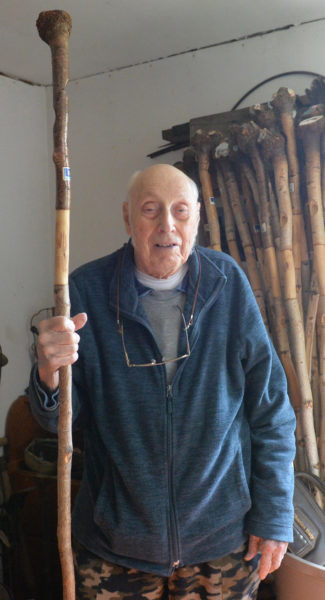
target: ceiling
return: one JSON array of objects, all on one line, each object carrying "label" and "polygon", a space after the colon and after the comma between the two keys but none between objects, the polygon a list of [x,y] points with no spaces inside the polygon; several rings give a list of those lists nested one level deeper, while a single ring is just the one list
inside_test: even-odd
[{"label": "ceiling", "polygon": [[46,0],[0,0],[0,73],[37,84],[51,84],[51,73],[49,54],[38,36],[35,21],[42,10],[63,9],[70,13],[72,20],[72,32],[69,45],[70,79],[77,79],[145,62],[150,62],[176,54],[223,43],[240,38],[279,28],[325,18],[325,8],[323,0],[63,0],[59,3]]}]

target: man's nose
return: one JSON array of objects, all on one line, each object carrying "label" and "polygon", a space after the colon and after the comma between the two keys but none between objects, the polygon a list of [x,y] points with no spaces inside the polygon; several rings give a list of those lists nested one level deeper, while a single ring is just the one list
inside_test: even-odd
[{"label": "man's nose", "polygon": [[171,211],[167,209],[165,209],[165,210],[161,212],[159,223],[159,229],[166,232],[173,231],[175,228],[175,221],[173,215]]}]

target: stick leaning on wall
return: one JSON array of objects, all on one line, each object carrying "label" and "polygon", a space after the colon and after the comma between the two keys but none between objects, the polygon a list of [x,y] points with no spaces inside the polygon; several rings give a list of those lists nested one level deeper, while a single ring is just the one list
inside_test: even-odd
[{"label": "stick leaning on wall", "polygon": [[[67,140],[68,132],[68,100],[65,88],[68,82],[68,42],[71,30],[71,16],[64,11],[54,10],[40,13],[37,22],[37,26],[40,37],[50,46],[52,57],[53,85],[53,104],[56,116],[53,130],[54,138],[54,146],[53,159],[56,169],[56,225],[54,294],[56,315],[70,317],[70,304],[68,283],[69,261],[70,192],[70,172]],[[75,585],[73,561],[71,545],[71,467],[73,446],[72,439],[71,366],[59,368],[60,405],[59,426],[58,432],[59,440],[58,465],[58,527],[57,532],[63,584],[63,600],[75,600]]]}]

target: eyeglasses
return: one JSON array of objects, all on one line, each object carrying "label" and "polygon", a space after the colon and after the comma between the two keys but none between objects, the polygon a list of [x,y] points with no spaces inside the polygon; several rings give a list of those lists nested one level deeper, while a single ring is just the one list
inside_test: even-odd
[{"label": "eyeglasses", "polygon": [[153,359],[148,363],[140,363],[140,364],[131,362],[125,344],[124,331],[123,324],[120,319],[120,277],[122,257],[122,250],[120,253],[118,268],[117,295],[117,328],[122,338],[122,342],[126,363],[128,367],[149,367],[160,366],[166,364],[168,364],[182,360],[190,356],[191,352],[188,333],[188,329],[193,325],[194,315],[198,295],[201,276],[201,263],[199,254],[197,248],[195,248],[199,263],[199,273],[194,296],[193,303],[189,320],[187,324],[183,313],[179,307],[183,321],[186,338],[186,353],[177,357],[160,361]]},{"label": "eyeglasses", "polygon": [[186,353],[181,356],[175,357],[176,358],[166,359],[161,361],[157,361],[154,359],[148,363],[136,364],[138,363],[132,363],[129,358],[125,343],[123,323],[120,323],[119,330],[120,335],[121,333],[124,353],[126,361],[128,367],[149,367],[158,366],[175,362],[189,357],[191,353],[189,340],[188,333],[188,329],[192,323],[186,324],[185,318],[183,313],[179,307],[180,312],[184,323],[184,329],[186,337],[186,347],[187,345]]}]

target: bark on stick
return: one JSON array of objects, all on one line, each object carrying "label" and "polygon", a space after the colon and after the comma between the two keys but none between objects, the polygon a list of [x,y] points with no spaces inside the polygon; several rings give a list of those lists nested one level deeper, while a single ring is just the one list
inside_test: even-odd
[{"label": "bark on stick", "polygon": [[319,333],[318,335],[319,343],[319,385],[320,393],[321,413],[320,436],[320,449],[321,471],[322,478],[325,474],[325,350],[325,297],[322,295],[319,299],[318,313],[317,318],[317,325]]},{"label": "bark on stick", "polygon": [[279,116],[281,127],[286,139],[286,148],[289,170],[289,180],[293,219],[293,252],[296,274],[297,296],[299,300],[300,306],[302,306],[302,277],[301,272],[306,271],[303,278],[304,281],[309,281],[310,273],[307,245],[300,194],[300,177],[295,128],[295,111],[296,95],[292,89],[282,87],[273,95],[272,104]]},{"label": "bark on stick", "polygon": [[258,188],[255,176],[246,159],[243,159],[241,155],[239,158],[239,162],[241,178],[241,185],[244,197],[244,201],[248,204],[247,199],[251,196],[253,206],[247,206],[247,210],[250,217],[250,224],[252,235],[255,245],[257,257],[261,271],[264,288],[267,289],[267,285],[264,270],[264,256],[263,245],[261,235],[261,230],[258,216],[259,198]]},{"label": "bark on stick", "polygon": [[211,180],[211,176],[209,171],[210,163],[210,154],[212,143],[210,136],[201,130],[198,130],[194,136],[192,142],[197,154],[199,166],[199,173],[202,189],[202,193],[209,227],[210,239],[210,248],[221,251],[220,230],[216,206]]},{"label": "bark on stick", "polygon": [[[50,46],[52,57],[53,87],[53,103],[55,114],[54,133],[54,146],[53,159],[56,170],[56,223],[54,288],[55,308],[56,315],[70,316],[70,304],[68,283],[69,261],[70,188],[70,172],[68,152],[68,99],[65,89],[68,82],[69,73],[68,62],[68,43],[71,30],[71,18],[69,14],[60,10],[41,12],[36,23],[40,37]],[[63,584],[63,600],[75,600],[75,585],[73,561],[71,545],[71,468],[73,447],[72,438],[71,367],[62,367],[59,372],[60,404],[59,427],[58,431],[59,441],[58,464],[58,528],[57,532]]]},{"label": "bark on stick", "polygon": [[[321,188],[321,151],[320,144],[325,126],[325,120],[323,116],[317,116],[301,121],[299,125],[299,131],[303,141],[306,170],[306,180],[309,212],[313,245],[314,267],[317,277],[319,296],[317,323],[319,331],[319,354],[320,376],[320,396],[322,408],[321,436],[325,429],[325,390],[325,366],[325,333],[324,329],[325,317],[325,232]],[[324,470],[325,458],[325,448],[321,444],[321,451],[322,471]]]},{"label": "bark on stick", "polygon": [[319,288],[320,296],[325,296],[325,271],[324,267],[325,261],[325,237],[324,218],[322,206],[321,181],[320,172],[321,174],[320,141],[322,135],[325,128],[325,119],[322,115],[301,121],[299,125],[299,131],[303,141],[306,169],[306,177],[309,211],[313,244],[314,260],[314,264],[317,275]]},{"label": "bark on stick", "polygon": [[225,233],[228,247],[230,254],[241,268],[243,268],[237,243],[236,236],[236,228],[232,211],[227,191],[225,185],[223,175],[221,169],[216,166],[216,176],[219,192],[224,214],[225,229]]},{"label": "bark on stick", "polygon": [[318,312],[319,296],[317,280],[317,276],[314,270],[313,271],[310,286],[309,300],[307,309],[305,325],[306,354],[306,358],[309,377],[311,380],[312,358],[312,354],[314,342],[315,334],[315,328],[317,312]]}]

